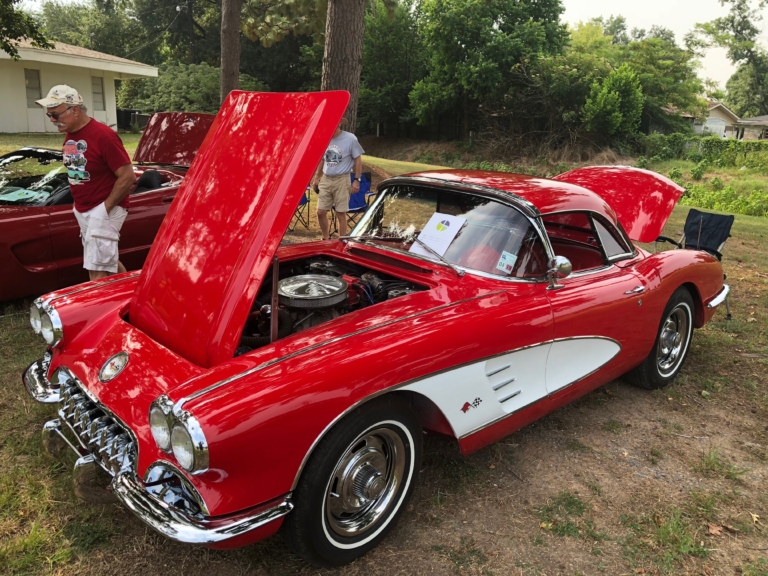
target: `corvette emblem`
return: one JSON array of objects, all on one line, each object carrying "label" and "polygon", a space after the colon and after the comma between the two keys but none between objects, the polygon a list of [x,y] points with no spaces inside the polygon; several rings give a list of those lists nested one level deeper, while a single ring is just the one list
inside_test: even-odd
[{"label": "corvette emblem", "polygon": [[467,402],[462,406],[461,411],[466,414],[469,410],[474,408],[478,408],[483,399],[476,397],[472,403]]},{"label": "corvette emblem", "polygon": [[107,382],[113,379],[124,369],[128,362],[129,356],[126,352],[122,351],[109,358],[102,367],[99,373],[99,380],[102,382]]}]

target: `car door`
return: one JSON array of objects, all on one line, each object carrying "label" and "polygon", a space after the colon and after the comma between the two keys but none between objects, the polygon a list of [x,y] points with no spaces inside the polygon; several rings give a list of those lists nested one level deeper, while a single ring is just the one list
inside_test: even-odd
[{"label": "car door", "polygon": [[56,264],[58,280],[58,286],[63,287],[84,282],[89,279],[87,271],[83,269],[83,248],[80,236],[80,228],[74,213],[70,195],[68,201],[50,207],[50,225],[53,254]]},{"label": "car door", "polygon": [[[559,280],[554,288],[547,291],[554,318],[554,339],[547,361],[546,387],[549,394],[554,393],[609,365],[619,371],[623,365],[629,369],[642,359],[645,349],[645,330],[640,328],[649,322],[643,308],[643,299],[650,286],[648,280],[635,272],[631,266],[620,266],[621,262],[632,259],[635,255],[629,243],[612,224],[596,215],[584,213],[584,221],[589,222],[593,235],[588,238],[602,254],[602,265],[574,271],[569,277]],[[568,252],[570,244],[552,241],[557,256],[559,252]]]},{"label": "car door", "polygon": [[49,206],[0,206],[0,301],[31,295],[38,295],[56,288],[56,265],[52,252],[50,229]]}]

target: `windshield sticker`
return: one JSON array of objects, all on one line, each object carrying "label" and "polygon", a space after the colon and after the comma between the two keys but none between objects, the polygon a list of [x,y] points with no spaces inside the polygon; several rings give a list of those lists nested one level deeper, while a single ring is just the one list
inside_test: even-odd
[{"label": "windshield sticker", "polygon": [[[466,218],[438,213],[434,213],[428,222],[419,234],[418,239],[442,257],[466,221]],[[434,258],[434,254],[418,243],[413,243],[409,250],[412,253]]]},{"label": "windshield sticker", "polygon": [[508,252],[503,251],[501,256],[496,266],[496,268],[507,274],[511,273],[516,262],[517,256]]}]

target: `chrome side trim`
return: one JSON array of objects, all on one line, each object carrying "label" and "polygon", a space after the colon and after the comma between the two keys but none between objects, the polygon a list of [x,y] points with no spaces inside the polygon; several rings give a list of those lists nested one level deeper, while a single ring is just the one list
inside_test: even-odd
[{"label": "chrome side trim", "polygon": [[730,292],[730,288],[728,284],[724,284],[720,292],[707,304],[707,308],[711,309],[716,307],[723,303],[727,298]]},{"label": "chrome side trim", "polygon": [[[319,348],[377,329],[430,313],[451,307],[467,302],[500,294],[506,294],[505,289],[492,292],[444,304],[440,306],[408,315],[403,317],[397,318],[372,326],[367,327],[326,341],[320,342],[292,353],[288,355],[273,359],[197,391],[190,395],[177,401],[173,409],[174,413],[182,411],[184,404],[221,387],[269,367],[275,364],[303,354],[311,352]],[[191,382],[203,376],[199,376],[187,382]]]},{"label": "chrome side trim", "polygon": [[[621,344],[612,338],[601,336],[579,336],[575,337],[554,339],[506,351],[483,358],[478,359],[438,371],[422,377],[412,379],[379,391],[356,402],[334,418],[315,439],[305,455],[296,473],[291,490],[295,490],[304,467],[315,448],[331,428],[335,426],[338,421],[363,404],[385,394],[393,392],[426,378],[457,369],[474,363],[486,361],[515,352],[529,349],[561,341],[588,339],[601,339],[615,342],[621,349]],[[504,416],[471,431],[461,436],[457,436],[457,441],[461,439],[520,412],[551,396],[551,394],[547,394],[538,400]],[[571,385],[592,375],[613,359],[610,360],[571,384]],[[558,389],[555,393],[559,392],[567,387]]]},{"label": "chrome side trim", "polygon": [[259,528],[289,513],[294,508],[290,492],[276,505],[268,509],[249,513],[245,513],[224,519],[210,518],[198,519],[187,515],[163,502],[151,497],[132,473],[119,474],[113,481],[112,487],[116,495],[125,506],[131,510],[144,522],[158,532],[175,541],[190,544],[208,544],[222,542]]}]

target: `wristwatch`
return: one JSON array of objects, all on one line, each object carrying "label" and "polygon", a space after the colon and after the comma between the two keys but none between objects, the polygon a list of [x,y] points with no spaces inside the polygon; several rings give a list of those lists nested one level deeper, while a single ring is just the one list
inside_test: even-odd
[{"label": "wristwatch", "polygon": [[356,177],[352,180],[355,181],[361,182],[361,178],[360,177]]}]

